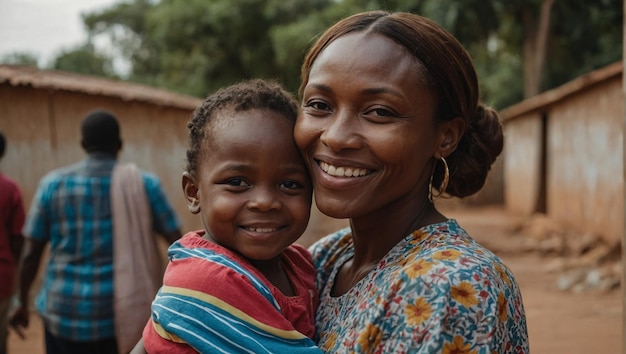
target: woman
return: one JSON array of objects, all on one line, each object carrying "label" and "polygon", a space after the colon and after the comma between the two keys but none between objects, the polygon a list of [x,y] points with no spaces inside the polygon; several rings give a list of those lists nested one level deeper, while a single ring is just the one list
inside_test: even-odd
[{"label": "woman", "polygon": [[502,129],[496,112],[480,103],[477,78],[469,55],[454,37],[434,22],[414,14],[375,11],[357,14],[342,20],[324,32],[307,54],[303,65],[300,92],[302,107],[295,129],[296,142],[304,156],[313,180],[316,204],[323,213],[336,218],[350,218],[350,227],[330,235],[311,247],[318,272],[317,281],[321,303],[315,317],[320,348],[329,353],[363,352],[390,353],[422,352],[427,353],[528,353],[528,338],[520,291],[510,271],[498,257],[474,241],[454,220],[448,219],[435,209],[433,200],[444,194],[462,198],[476,193],[483,185],[490,166],[502,150]]}]

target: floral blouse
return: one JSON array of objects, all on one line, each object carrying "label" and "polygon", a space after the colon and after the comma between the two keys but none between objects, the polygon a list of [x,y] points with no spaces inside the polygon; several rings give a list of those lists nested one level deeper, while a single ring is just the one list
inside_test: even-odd
[{"label": "floral blouse", "polygon": [[353,257],[354,250],[349,227],[321,239],[311,247],[318,274],[316,280],[320,295],[320,306],[315,314],[319,348],[330,353],[528,353],[528,334],[520,290],[511,272],[498,257],[475,241],[452,219],[442,223],[430,225],[415,231],[400,242],[381,260],[377,267],[345,294],[337,297],[330,296],[335,277],[342,265]]}]

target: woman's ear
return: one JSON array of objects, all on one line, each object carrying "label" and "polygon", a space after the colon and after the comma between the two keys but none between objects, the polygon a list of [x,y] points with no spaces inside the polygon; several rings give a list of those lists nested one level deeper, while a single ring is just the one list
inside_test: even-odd
[{"label": "woman's ear", "polygon": [[198,214],[201,210],[198,192],[199,190],[194,178],[188,172],[184,172],[182,178],[182,186],[185,197],[189,211],[194,214]]},{"label": "woman's ear", "polygon": [[441,123],[437,129],[439,138],[437,146],[435,147],[434,158],[446,157],[453,153],[457,147],[459,142],[465,131],[465,121],[460,117],[456,117],[448,121]]}]

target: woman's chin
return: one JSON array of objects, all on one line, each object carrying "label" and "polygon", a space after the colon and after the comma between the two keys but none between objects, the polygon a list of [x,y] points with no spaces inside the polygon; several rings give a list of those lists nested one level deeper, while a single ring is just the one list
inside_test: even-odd
[{"label": "woman's chin", "polygon": [[340,219],[344,219],[351,218],[354,214],[354,212],[350,206],[351,203],[347,201],[330,198],[327,196],[321,196],[316,198],[316,205],[318,210],[325,215],[334,218]]}]

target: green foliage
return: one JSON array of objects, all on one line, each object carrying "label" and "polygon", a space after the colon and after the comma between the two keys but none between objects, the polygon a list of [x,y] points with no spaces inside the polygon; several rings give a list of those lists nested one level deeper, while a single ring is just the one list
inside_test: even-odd
[{"label": "green foliage", "polygon": [[156,6],[151,0],[133,0],[129,2],[121,2],[107,9],[94,13],[83,15],[83,20],[91,40],[99,36],[105,36],[109,38],[123,60],[129,63],[131,70],[128,79],[134,81],[158,87],[157,82],[154,78],[159,69],[158,64],[159,54],[150,39],[145,21],[146,14]]},{"label": "green foliage", "polygon": [[[464,1],[452,0],[424,0],[422,6],[421,14],[431,18],[451,31],[465,46],[472,56],[481,81],[482,99],[497,108],[503,108],[523,99],[524,76],[522,55],[524,35],[535,29],[523,28],[521,14],[525,12],[538,19],[543,0],[468,0]],[[623,4],[622,0],[602,0],[591,2],[555,1],[552,11],[551,22],[548,37],[547,59],[543,77],[542,91],[551,89],[592,70],[620,60],[622,56]]]},{"label": "green foliage", "polygon": [[116,77],[113,68],[112,59],[102,54],[96,53],[92,47],[88,45],[84,45],[70,50],[66,50],[56,57],[51,66],[54,69],[90,75],[114,78]]},{"label": "green foliage", "polygon": [[[542,0],[273,0],[126,0],[107,9],[82,17],[92,39],[106,35],[131,67],[130,80],[202,97],[222,86],[253,77],[274,78],[280,80],[295,94],[299,85],[300,65],[305,52],[316,36],[337,20],[357,12],[376,9],[414,12],[431,18],[452,32],[470,52],[480,77],[483,100],[499,109],[523,99],[523,41],[530,29],[522,27],[522,13],[538,18]],[[548,53],[542,89],[550,89],[589,71],[619,60],[622,55],[622,0],[600,0],[593,2],[555,1],[552,13]]]},{"label": "green foliage", "polygon": [[568,2],[562,3],[556,0],[551,41],[548,54],[547,74],[544,79],[544,88],[548,89],[562,84],[576,77],[598,68],[618,61],[622,59],[623,4],[622,0],[601,0],[592,2]]},{"label": "green foliage", "polygon": [[3,56],[0,60],[0,63],[6,64],[17,65],[22,65],[29,66],[38,67],[38,58],[35,54],[27,52],[15,52]]},{"label": "green foliage", "polygon": [[[313,13],[316,8],[325,8],[330,0],[265,1],[261,0],[163,0],[155,4],[144,0],[136,0],[132,2],[119,4],[112,8],[86,16],[85,20],[92,34],[108,33],[112,42],[123,48],[122,52],[132,65],[131,80],[167,88],[176,91],[203,97],[218,88],[248,78],[257,77],[277,79],[295,91],[298,81],[299,61],[303,54],[303,47],[296,45],[306,43],[306,37],[302,37],[302,31],[314,32],[314,27],[306,14]],[[287,65],[288,59],[296,61]]]}]

